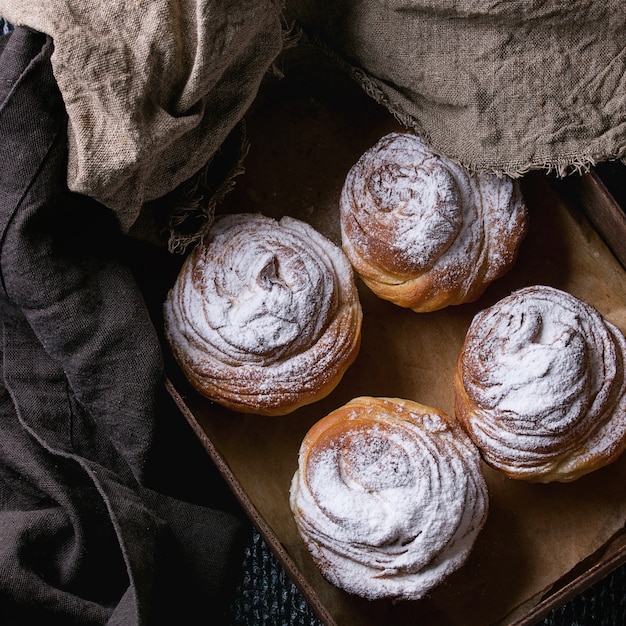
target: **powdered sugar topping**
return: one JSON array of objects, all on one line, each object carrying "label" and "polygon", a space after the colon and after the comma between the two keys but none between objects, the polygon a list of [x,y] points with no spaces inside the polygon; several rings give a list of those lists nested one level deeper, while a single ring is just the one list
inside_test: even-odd
[{"label": "powdered sugar topping", "polygon": [[315,558],[323,564],[322,571],[332,582],[349,591],[367,597],[418,598],[464,561],[484,520],[487,508],[486,489],[480,470],[478,453],[464,433],[453,423],[434,410],[415,409],[415,403],[387,399],[357,398],[315,426],[315,436],[308,435],[301,449],[299,469],[292,482],[291,503],[301,533]]},{"label": "powdered sugar topping", "polygon": [[355,355],[359,340],[361,311],[350,265],[340,249],[306,223],[287,217],[277,221],[259,214],[234,214],[220,217],[211,229],[208,240],[188,258],[164,306],[167,338],[179,362],[188,370],[202,392],[218,401],[224,396],[259,408],[294,401],[302,394],[311,395],[335,378]]},{"label": "powdered sugar topping", "polygon": [[278,360],[287,352],[293,351],[295,342],[298,350],[304,350],[314,343],[327,326],[338,305],[336,278],[333,264],[310,242],[311,235],[288,227],[285,221],[281,229],[271,220],[256,220],[253,233],[238,219],[220,220],[211,235],[211,241],[198,256],[193,274],[194,287],[190,302],[193,318],[204,323],[207,338],[226,359],[247,360]]},{"label": "powdered sugar topping", "polygon": [[461,362],[462,383],[469,398],[479,408],[468,424],[471,434],[493,465],[504,468],[509,464],[537,469],[542,466],[550,473],[558,464],[579,465],[586,459],[612,449],[626,434],[626,405],[623,366],[625,342],[622,334],[593,308],[568,293],[550,287],[536,286],[519,290],[476,316],[468,332]]},{"label": "powdered sugar topping", "polygon": [[428,272],[442,291],[453,291],[452,301],[460,301],[480,283],[487,283],[502,275],[512,264],[519,244],[525,233],[526,209],[517,184],[510,179],[488,174],[471,175],[456,163],[432,151],[420,137],[409,133],[390,133],[365,152],[348,173],[342,191],[340,207],[343,246],[355,269],[365,278],[397,285],[400,293],[403,284],[418,280]]}]

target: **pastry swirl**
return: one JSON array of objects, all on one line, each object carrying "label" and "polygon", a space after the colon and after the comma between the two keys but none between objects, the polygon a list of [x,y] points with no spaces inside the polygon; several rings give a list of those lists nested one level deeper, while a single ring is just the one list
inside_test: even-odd
[{"label": "pastry swirl", "polygon": [[323,575],[337,587],[366,598],[418,599],[464,563],[486,518],[488,507],[487,489],[482,475],[478,451],[456,421],[436,409],[406,400],[387,398],[358,397],[328,415],[313,426],[303,440],[290,492],[290,504],[300,535]]},{"label": "pastry swirl", "polygon": [[517,181],[488,174],[471,175],[456,163],[431,151],[420,137],[407,133],[390,133],[365,152],[348,173],[341,193],[340,210],[343,248],[355,269],[372,291],[383,299],[419,312],[430,311],[477,299],[491,282],[505,274],[515,262],[520,244],[527,231],[527,211]]},{"label": "pastry swirl", "polygon": [[257,214],[233,214],[217,219],[204,245],[197,247],[186,260],[164,304],[165,335],[176,359],[192,385],[206,397],[235,410],[270,415],[287,413],[323,397],[333,390],[359,351],[362,313],[351,268],[342,250],[304,222],[286,216],[279,221]]},{"label": "pastry swirl", "polygon": [[590,305],[561,290],[539,285],[518,290],[475,316],[467,333],[459,358],[455,375],[455,412],[489,464],[512,477],[535,482],[570,481],[614,461],[626,447],[626,383],[624,373],[626,342],[622,333]]}]

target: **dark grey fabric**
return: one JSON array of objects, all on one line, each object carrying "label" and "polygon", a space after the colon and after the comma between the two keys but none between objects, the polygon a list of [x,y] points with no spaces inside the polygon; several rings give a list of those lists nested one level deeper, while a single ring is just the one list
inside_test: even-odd
[{"label": "dark grey fabric", "polygon": [[[169,447],[174,419],[179,419],[163,390],[163,364],[157,334],[135,278],[122,259],[125,242],[109,209],[67,189],[66,113],[51,70],[52,40],[23,27],[0,37],[0,303],[2,378],[0,389],[0,624],[137,624],[206,623],[207,614],[220,614],[230,567],[239,548],[241,523],[236,514],[208,507],[210,472],[199,478],[182,448]],[[187,502],[176,497],[176,484],[198,480],[199,502]],[[158,465],[171,462],[170,472]]]}]

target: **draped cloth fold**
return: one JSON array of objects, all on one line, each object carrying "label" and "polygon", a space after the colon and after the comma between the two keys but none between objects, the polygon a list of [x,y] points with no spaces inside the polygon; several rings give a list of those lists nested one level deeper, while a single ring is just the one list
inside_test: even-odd
[{"label": "draped cloth fold", "polygon": [[149,1],[99,0],[0,0],[0,16],[14,25],[23,25],[50,36],[54,41],[53,70],[69,116],[68,188],[94,198],[115,211],[124,232],[130,230],[141,214],[143,205],[167,194],[199,172],[215,156],[231,131],[235,128],[256,95],[261,80],[284,45],[280,3],[274,0],[153,0]]},{"label": "draped cloth fold", "polygon": [[626,158],[626,11],[621,0],[563,2],[550,0],[540,2],[477,0],[165,0],[142,2],[83,0],[0,0],[0,15],[14,24],[24,25],[51,36],[56,47],[51,62],[70,118],[68,187],[113,208],[124,230],[131,230],[149,205],[199,173],[219,152],[256,97],[265,74],[285,48],[285,24],[302,31],[362,85],[367,93],[390,110],[407,128],[415,129],[433,148],[470,169],[520,176],[532,169],[546,169],[565,175],[607,160]]},{"label": "draped cloth fold", "polygon": [[518,176],[532,169],[545,169],[564,175],[585,169],[602,161],[626,158],[626,9],[622,0],[545,0],[541,1],[511,0],[504,2],[489,0],[289,0],[288,17],[298,23],[311,40],[320,45],[376,99],[392,111],[403,124],[417,130],[436,150],[474,170],[486,170]]},{"label": "draped cloth fold", "polygon": [[[195,623],[199,606],[205,615],[223,602],[226,583],[243,527],[236,510],[211,508],[207,492],[195,502],[184,500],[164,488],[157,477],[170,473],[183,481],[198,480],[199,491],[210,492],[210,470],[203,477],[186,474],[185,448],[154,454],[178,419],[163,389],[163,363],[157,334],[136,280],[119,253],[124,244],[117,220],[109,208],[67,189],[67,115],[51,69],[52,40],[45,35],[20,26],[0,39],[0,318],[2,375],[0,397],[0,624],[142,624]],[[155,459],[160,465],[171,459],[172,468],[154,468]]]}]

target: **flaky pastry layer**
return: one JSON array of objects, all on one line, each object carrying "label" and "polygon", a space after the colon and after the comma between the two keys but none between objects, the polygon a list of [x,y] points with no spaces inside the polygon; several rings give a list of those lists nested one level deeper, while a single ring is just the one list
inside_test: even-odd
[{"label": "flaky pastry layer", "polygon": [[475,316],[468,331],[458,360],[454,382],[456,415],[480,449],[486,462],[513,478],[535,482],[570,481],[613,462],[626,449],[626,381],[624,371],[626,341],[621,331],[591,306],[568,293],[548,286],[538,285],[518,290]]},{"label": "flaky pastry layer", "polygon": [[472,175],[456,163],[431,151],[420,137],[409,133],[390,133],[365,152],[348,173],[341,193],[340,208],[343,247],[354,268],[373,292],[383,299],[419,312],[431,311],[477,299],[491,282],[505,274],[515,262],[521,242],[527,231],[528,214],[518,183],[509,178],[486,174]]},{"label": "flaky pastry layer", "polygon": [[488,507],[487,489],[482,474],[478,451],[456,421],[436,409],[406,400],[390,398],[358,397],[334,411],[314,425],[303,440],[300,450],[298,468],[292,480],[290,503],[301,537],[323,575],[336,586],[366,598],[419,599],[464,563],[486,518]]},{"label": "flaky pastry layer", "polygon": [[333,390],[359,353],[362,312],[350,265],[342,250],[304,222],[286,216],[279,221],[257,214],[233,214],[217,219],[206,241],[187,258],[164,304],[165,335],[175,357],[189,381],[200,393],[222,405],[241,412],[275,415],[284,414],[325,397]]}]

